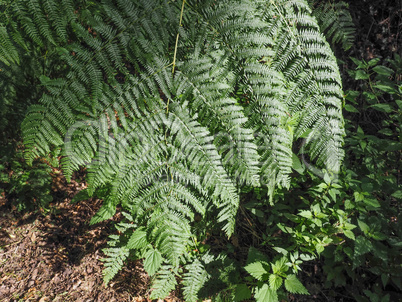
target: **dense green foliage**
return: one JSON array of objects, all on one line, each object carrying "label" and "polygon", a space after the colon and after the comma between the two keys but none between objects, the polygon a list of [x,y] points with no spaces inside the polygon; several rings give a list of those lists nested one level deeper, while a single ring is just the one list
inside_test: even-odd
[{"label": "dense green foliage", "polygon": [[[352,74],[355,79],[368,81],[364,93],[351,91],[347,94],[345,109],[353,114],[379,113],[386,122],[377,133],[367,134],[353,116],[346,123],[346,166],[342,167],[344,123],[341,111],[343,96],[337,62],[325,37],[347,49],[353,39],[352,21],[343,1],[334,6],[302,0],[254,1],[134,1],[124,0],[93,2],[84,1],[0,1],[0,59],[2,130],[10,138],[19,135],[6,129],[15,120],[7,113],[19,108],[14,114],[25,117],[22,124],[25,158],[30,165],[40,156],[53,164],[58,160],[68,180],[78,168],[87,167],[89,188],[77,195],[74,201],[96,195],[105,201],[90,223],[96,223],[111,218],[120,208],[124,218],[115,226],[120,235],[111,235],[105,258],[104,280],[107,284],[129,259],[144,259],[144,268],[153,279],[151,298],[164,297],[181,281],[184,300],[195,301],[202,296],[227,301],[240,301],[253,297],[258,301],[278,301],[290,294],[309,294],[297,277],[306,261],[322,257],[330,286],[345,285],[348,277],[354,280],[361,270],[368,271],[382,280],[382,287],[357,282],[353,297],[365,301],[364,295],[374,301],[388,285],[393,291],[401,288],[397,262],[401,228],[388,220],[399,213],[396,167],[391,162],[400,159],[400,57],[387,67],[379,65],[379,61],[361,62]],[[232,238],[226,250],[216,249],[208,240],[213,236]],[[32,192],[41,191],[40,202],[49,201],[47,183],[44,179]],[[19,174],[34,177],[43,166],[34,166]],[[14,188],[16,194],[24,185],[18,177]],[[247,258],[239,259],[233,255],[246,249]]]}]

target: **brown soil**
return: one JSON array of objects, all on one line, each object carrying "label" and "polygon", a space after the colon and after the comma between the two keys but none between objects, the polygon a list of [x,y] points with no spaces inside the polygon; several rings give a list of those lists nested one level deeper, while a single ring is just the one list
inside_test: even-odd
[{"label": "brown soil", "polygon": [[[103,284],[102,277],[103,262],[101,260],[104,256],[101,249],[105,247],[107,236],[113,232],[106,222],[90,226],[89,221],[101,204],[100,200],[92,199],[71,204],[71,197],[51,205],[49,213],[42,212],[21,214],[14,209],[10,202],[3,198],[0,202],[0,301],[133,301],[147,301],[149,277],[144,270],[140,261],[129,262],[121,272],[111,281],[107,287]],[[58,187],[64,190],[65,195],[72,197],[82,186],[77,183]],[[175,299],[166,299],[167,302]]]}]

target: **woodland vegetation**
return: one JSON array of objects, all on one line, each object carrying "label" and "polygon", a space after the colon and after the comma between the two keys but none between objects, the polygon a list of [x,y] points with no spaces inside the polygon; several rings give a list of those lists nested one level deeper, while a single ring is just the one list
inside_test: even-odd
[{"label": "woodland vegetation", "polygon": [[0,179],[0,299],[7,301],[151,301],[158,298],[168,301],[353,301],[388,302],[402,300],[401,134],[402,108],[402,60],[401,56],[402,4],[397,1],[274,0],[115,0],[93,1],[69,0],[0,0]]}]

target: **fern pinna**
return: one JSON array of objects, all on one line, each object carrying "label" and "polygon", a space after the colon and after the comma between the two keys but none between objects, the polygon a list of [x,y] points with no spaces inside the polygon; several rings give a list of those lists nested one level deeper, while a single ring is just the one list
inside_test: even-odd
[{"label": "fern pinna", "polygon": [[81,166],[87,167],[90,195],[100,191],[105,203],[90,222],[95,223],[112,217],[120,204],[129,223],[119,224],[124,236],[112,237],[106,250],[105,281],[110,281],[130,254],[145,259],[145,268],[154,278],[152,297],[164,297],[176,284],[176,275],[182,271],[181,264],[185,264],[183,282],[187,301],[196,301],[198,290],[208,278],[202,259],[189,259],[188,254],[194,235],[194,214],[210,217],[214,212],[223,231],[229,236],[234,232],[241,187],[268,187],[271,193],[276,185],[288,187],[296,141],[305,140],[304,150],[317,165],[337,173],[343,156],[342,139],[344,133],[341,112],[341,81],[334,56],[305,0],[249,1],[226,1],[107,0],[96,2],[68,0],[54,1],[19,0],[1,2],[0,51],[1,69],[18,71],[21,58],[34,53],[41,54],[35,58],[43,66],[34,86],[42,95],[36,105],[31,106],[22,125],[28,162],[60,149],[62,170],[68,179]]}]

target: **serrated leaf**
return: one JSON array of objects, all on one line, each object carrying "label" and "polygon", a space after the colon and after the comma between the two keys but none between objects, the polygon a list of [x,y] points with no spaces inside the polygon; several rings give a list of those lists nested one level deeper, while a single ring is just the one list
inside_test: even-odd
[{"label": "serrated leaf", "polygon": [[294,274],[287,276],[284,283],[287,290],[288,291],[292,293],[299,294],[303,294],[308,295],[309,293],[302,283],[297,279],[296,275],[292,275]]},{"label": "serrated leaf", "polygon": [[146,232],[140,229],[134,231],[129,240],[128,239],[127,247],[130,249],[139,249],[144,247],[148,245],[147,234]]},{"label": "serrated leaf", "polygon": [[398,199],[402,199],[402,190],[398,190],[394,192],[391,196]]},{"label": "serrated leaf", "polygon": [[397,92],[397,90],[391,86],[387,85],[377,84],[372,86],[387,93],[392,94],[396,94]]},{"label": "serrated leaf", "polygon": [[362,232],[367,233],[369,230],[369,226],[365,223],[362,221],[358,219],[358,224]]},{"label": "serrated leaf", "polygon": [[275,274],[271,274],[269,277],[269,284],[270,288],[271,288],[276,291],[279,289],[282,284],[283,280],[282,277],[279,276]]},{"label": "serrated leaf", "polygon": [[245,267],[246,271],[255,278],[259,280],[259,281],[263,281],[269,272],[270,271],[266,268],[270,268],[269,267],[268,263],[262,261],[258,261],[250,264]]},{"label": "serrated leaf", "polygon": [[357,64],[357,68],[365,68],[367,65],[367,63],[363,63],[363,61],[361,61],[353,57],[350,57],[350,58],[355,64],[356,66]]},{"label": "serrated leaf", "polygon": [[237,286],[236,284],[234,299],[235,302],[238,302],[252,298],[251,297],[251,292],[249,288],[248,288],[246,284],[238,284]]},{"label": "serrated leaf", "polygon": [[363,70],[357,70],[355,76],[355,80],[364,80],[369,78],[369,74],[368,74]]},{"label": "serrated leaf", "polygon": [[151,249],[146,252],[145,257],[144,264],[144,268],[147,272],[148,274],[152,276],[153,275],[157,272],[161,265],[163,260],[161,253],[157,250],[153,249]]},{"label": "serrated leaf", "polygon": [[286,272],[288,268],[289,267],[284,264],[287,262],[287,257],[284,256],[279,259],[280,260],[275,261],[275,263],[271,263],[271,266],[274,274],[278,274]]},{"label": "serrated leaf", "polygon": [[273,290],[269,288],[268,284],[264,284],[262,287],[257,289],[256,291],[255,298],[257,302],[277,302],[279,301],[278,298],[276,291]]},{"label": "serrated leaf", "polygon": [[363,236],[358,236],[355,241],[355,247],[354,252],[356,257],[357,256],[363,255],[371,251],[372,249],[372,245],[370,241],[366,238]]},{"label": "serrated leaf", "polygon": [[363,202],[368,206],[375,208],[377,208],[381,207],[381,206],[378,200],[377,200],[373,198],[364,198]]}]

